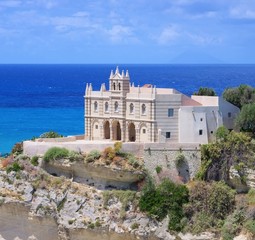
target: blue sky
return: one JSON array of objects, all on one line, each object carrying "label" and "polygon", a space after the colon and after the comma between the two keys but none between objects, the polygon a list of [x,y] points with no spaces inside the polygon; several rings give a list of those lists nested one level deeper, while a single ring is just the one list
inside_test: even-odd
[{"label": "blue sky", "polygon": [[0,63],[122,63],[255,63],[255,0],[130,0],[0,0]]}]

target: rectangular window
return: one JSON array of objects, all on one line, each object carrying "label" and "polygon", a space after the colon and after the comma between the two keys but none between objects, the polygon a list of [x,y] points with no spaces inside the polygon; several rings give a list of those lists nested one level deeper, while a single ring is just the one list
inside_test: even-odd
[{"label": "rectangular window", "polygon": [[199,131],[199,135],[203,135],[203,130],[201,128]]},{"label": "rectangular window", "polygon": [[145,134],[146,133],[146,129],[143,129],[143,134]]},{"label": "rectangular window", "polygon": [[171,136],[171,132],[166,132],[166,138],[168,138],[168,140]]},{"label": "rectangular window", "polygon": [[231,118],[231,112],[228,112],[228,117]]},{"label": "rectangular window", "polygon": [[168,117],[173,117],[174,113],[174,109],[170,108],[169,110],[168,108]]}]

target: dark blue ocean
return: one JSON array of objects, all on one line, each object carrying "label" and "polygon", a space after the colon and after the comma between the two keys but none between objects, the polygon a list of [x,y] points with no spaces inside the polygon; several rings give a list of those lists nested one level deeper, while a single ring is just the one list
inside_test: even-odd
[{"label": "dark blue ocean", "polygon": [[[5,153],[10,151],[12,147],[16,142],[38,136],[42,133],[48,131],[53,130],[65,135],[84,134],[84,102],[83,98],[86,83],[93,83],[93,90],[98,90],[102,81],[108,84],[108,80],[111,69],[115,69],[117,65],[0,65],[0,153]],[[146,83],[150,83],[159,87],[165,87],[174,88],[188,95],[190,95],[201,86],[214,88],[218,95],[221,95],[225,88],[237,86],[241,84],[248,84],[255,87],[255,65],[119,65],[120,70],[125,69],[129,70],[131,81],[140,86]]]}]

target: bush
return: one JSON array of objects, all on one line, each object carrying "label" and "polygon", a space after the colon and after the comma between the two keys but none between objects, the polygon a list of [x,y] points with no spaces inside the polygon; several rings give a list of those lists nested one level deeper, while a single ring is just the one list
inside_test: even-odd
[{"label": "bush", "polygon": [[121,150],[122,146],[122,142],[115,142],[114,145],[114,151],[117,153]]},{"label": "bush", "polygon": [[232,213],[234,214],[229,215],[224,223],[224,224],[222,227],[222,232],[221,230],[223,240],[232,240],[241,229],[243,223],[244,217],[245,219],[244,212],[241,210],[236,210]]},{"label": "bush", "polygon": [[251,219],[247,221],[246,221],[244,225],[245,228],[252,234],[253,234],[254,237],[255,235],[255,219]]},{"label": "bush", "polygon": [[103,154],[104,158],[107,158],[111,160],[116,156],[115,150],[111,147],[107,147],[106,149],[105,147]]},{"label": "bush", "polygon": [[97,150],[92,150],[86,157],[85,161],[88,163],[91,162],[93,162],[101,157],[101,153]]},{"label": "bush", "polygon": [[35,166],[38,166],[39,162],[38,161],[39,157],[37,156],[33,156],[31,160],[31,164]]},{"label": "bush", "polygon": [[44,155],[43,160],[47,162],[51,161],[52,160],[57,160],[59,159],[68,157],[69,151],[67,149],[63,148],[55,147],[53,147],[49,149]]},{"label": "bush", "polygon": [[255,205],[255,189],[251,188],[249,191],[247,197],[248,195],[248,201],[249,205]]},{"label": "bush", "polygon": [[162,167],[160,166],[156,166],[155,171],[156,169],[157,174],[158,174],[162,171]]},{"label": "bush", "polygon": [[135,222],[136,223],[134,223],[129,227],[133,230],[139,228],[139,224]]},{"label": "bush", "polygon": [[21,142],[17,143],[13,146],[13,147],[11,151],[11,153],[17,155],[22,154],[23,150],[23,143]]},{"label": "bush", "polygon": [[9,173],[12,171],[18,172],[24,168],[22,167],[16,162],[14,162],[14,163],[6,168],[6,172]]},{"label": "bush", "polygon": [[128,154],[127,160],[128,160],[129,165],[133,166],[134,168],[138,168],[140,165],[136,157],[132,154]]},{"label": "bush", "polygon": [[178,185],[174,183],[167,179],[163,180],[161,184],[156,187],[150,178],[147,183],[142,192],[142,195],[139,202],[139,206],[141,210],[147,212],[150,216],[154,217],[160,221],[164,219],[168,214],[169,218],[169,230],[179,231],[184,227],[180,225],[181,220],[184,216],[183,211],[183,207],[182,209],[183,204],[188,202],[188,189],[183,185]]},{"label": "bush", "polygon": [[78,161],[83,160],[83,156],[79,153],[75,151],[69,151],[68,157],[71,162],[76,161]]},{"label": "bush", "polygon": [[59,134],[58,133],[53,131],[52,131],[48,131],[50,132],[46,132],[40,135],[40,138],[60,138],[64,136]]},{"label": "bush", "polygon": [[175,163],[177,167],[181,167],[183,164],[185,160],[185,156],[181,153],[179,153],[176,158],[175,161]]}]

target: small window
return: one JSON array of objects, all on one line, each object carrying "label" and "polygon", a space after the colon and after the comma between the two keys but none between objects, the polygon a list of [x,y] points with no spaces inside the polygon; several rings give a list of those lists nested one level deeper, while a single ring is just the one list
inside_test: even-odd
[{"label": "small window", "polygon": [[143,134],[145,134],[146,133],[146,129],[143,129]]},{"label": "small window", "polygon": [[115,112],[118,112],[119,110],[118,102],[115,102],[114,106]]},{"label": "small window", "polygon": [[231,112],[228,112],[228,116],[230,119],[232,115]]},{"label": "small window", "polygon": [[168,140],[171,136],[171,132],[166,132],[166,138],[168,138]]},{"label": "small window", "polygon": [[135,104],[131,103],[129,109],[130,107],[130,114],[133,114],[134,112],[134,105]]},{"label": "small window", "polygon": [[116,85],[114,81],[113,86],[113,90],[116,90]]},{"label": "small window", "polygon": [[173,117],[174,113],[174,109],[170,108],[169,110],[168,108],[168,117]]},{"label": "small window", "polygon": [[98,125],[95,125],[95,129],[98,129]]},{"label": "small window", "polygon": [[118,86],[119,86],[119,90],[121,90],[121,83],[119,83]]},{"label": "small window", "polygon": [[203,135],[203,130],[201,128],[199,131],[199,135]]},{"label": "small window", "polygon": [[144,104],[142,104],[142,115],[145,115],[146,113],[146,105]]},{"label": "small window", "polygon": [[109,112],[109,106],[108,102],[105,102],[105,112]]},{"label": "small window", "polygon": [[213,134],[213,131],[211,131],[211,134]]},{"label": "small window", "polygon": [[98,105],[97,101],[95,102],[94,103],[94,111],[97,112],[98,110]]},{"label": "small window", "polygon": [[200,121],[203,121],[203,118],[200,118]]}]

